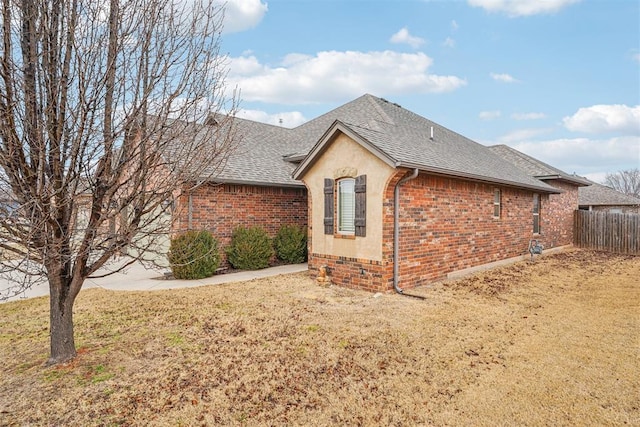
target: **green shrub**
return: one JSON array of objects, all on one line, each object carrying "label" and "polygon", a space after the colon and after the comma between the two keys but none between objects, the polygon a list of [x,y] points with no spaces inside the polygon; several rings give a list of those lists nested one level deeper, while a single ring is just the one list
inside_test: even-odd
[{"label": "green shrub", "polygon": [[242,227],[238,227],[233,231],[231,244],[226,251],[229,263],[235,268],[246,270],[254,270],[268,267],[270,259],[274,253],[270,239],[265,230],[259,227],[252,227],[248,228]]},{"label": "green shrub", "polygon": [[287,263],[294,264],[305,262],[307,257],[307,236],[306,229],[295,225],[284,225],[279,230],[274,240],[274,247],[278,258]]},{"label": "green shrub", "polygon": [[218,242],[209,231],[189,231],[171,240],[168,256],[169,261],[172,272],[175,278],[180,279],[199,279],[212,276],[215,272],[219,265],[220,259],[218,247]]}]

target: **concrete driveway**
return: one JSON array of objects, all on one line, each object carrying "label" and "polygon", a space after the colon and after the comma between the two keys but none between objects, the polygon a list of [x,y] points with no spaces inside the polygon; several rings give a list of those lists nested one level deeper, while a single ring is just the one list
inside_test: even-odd
[{"label": "concrete driveway", "polygon": [[[82,289],[100,288],[112,290],[129,291],[149,291],[184,288],[244,281],[292,273],[307,271],[307,264],[284,265],[253,271],[245,271],[216,275],[205,279],[195,280],[187,280],[165,279],[165,273],[169,272],[169,269],[149,269],[139,263],[134,263],[123,272],[115,273],[107,277],[86,280]],[[4,302],[49,295],[48,283],[44,281],[32,285],[29,289],[23,290],[16,294],[16,283],[0,276],[0,303]],[[107,268],[100,271],[107,272]]]}]

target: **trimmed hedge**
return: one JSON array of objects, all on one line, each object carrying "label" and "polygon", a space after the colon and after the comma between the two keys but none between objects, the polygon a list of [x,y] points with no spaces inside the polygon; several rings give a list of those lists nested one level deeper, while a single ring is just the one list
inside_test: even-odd
[{"label": "trimmed hedge", "polygon": [[236,269],[249,270],[263,269],[269,266],[269,261],[274,254],[271,240],[264,229],[260,227],[251,227],[247,228],[240,226],[233,231],[231,243],[226,250],[229,263]]},{"label": "trimmed hedge", "polygon": [[212,276],[218,268],[220,261],[220,256],[218,248],[218,242],[209,231],[189,231],[171,240],[168,258],[172,272],[175,278],[180,279],[200,279]]},{"label": "trimmed hedge", "polygon": [[286,263],[295,264],[302,263],[307,260],[307,234],[306,229],[295,225],[284,225],[279,230],[273,242],[277,257]]}]

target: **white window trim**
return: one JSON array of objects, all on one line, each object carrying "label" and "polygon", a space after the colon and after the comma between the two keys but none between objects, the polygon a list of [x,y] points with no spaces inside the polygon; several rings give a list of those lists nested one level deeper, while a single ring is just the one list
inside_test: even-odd
[{"label": "white window trim", "polygon": [[[342,178],[337,181],[336,189],[337,197],[337,207],[336,211],[337,223],[337,233],[343,235],[355,235],[355,178]],[[343,200],[341,191],[345,183],[349,183],[351,187],[349,193],[344,194],[351,194],[351,205],[349,208],[351,215],[350,221],[345,225],[343,219]]]},{"label": "white window trim", "polygon": [[[539,235],[541,230],[540,214],[541,210],[541,195],[538,193],[534,193],[533,200],[533,222],[532,226],[533,230],[533,234]],[[535,226],[536,222],[537,222],[537,231]],[[537,197],[537,206],[535,202]],[[538,208],[536,212],[536,207]],[[537,221],[535,219],[537,216]]]},{"label": "white window trim", "polygon": [[[502,204],[502,193],[500,189],[496,188],[495,190],[494,188],[493,198],[494,196],[493,203],[493,218],[498,219],[501,217],[502,209],[501,202]],[[496,216],[496,206],[498,212]],[[496,199],[496,195],[497,197],[497,202]]]}]

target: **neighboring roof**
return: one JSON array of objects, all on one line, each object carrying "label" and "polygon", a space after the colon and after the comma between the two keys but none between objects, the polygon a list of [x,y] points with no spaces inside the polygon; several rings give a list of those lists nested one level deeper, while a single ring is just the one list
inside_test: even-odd
[{"label": "neighboring roof", "polygon": [[539,160],[534,158],[506,145],[495,145],[488,148],[499,156],[515,165],[534,177],[543,181],[550,180],[562,180],[580,186],[587,186],[591,184],[585,179],[576,175],[572,175],[565,172]]},{"label": "neighboring roof", "polygon": [[370,95],[364,95],[346,106],[353,115],[339,119],[312,149],[309,155],[294,172],[294,178],[300,178],[332,141],[336,131],[358,136],[357,141],[395,167],[417,168],[422,171],[523,188],[550,193],[558,193],[558,190],[531,176],[512,164],[505,161],[486,147],[397,105]]},{"label": "neighboring roof", "polygon": [[[530,189],[556,194],[558,190],[531,176],[501,158],[486,147],[441,126],[386,100],[366,94],[295,128],[287,128],[236,118],[235,124],[240,140],[239,148],[228,160],[223,170],[217,174],[215,181],[220,182],[302,187],[302,183],[294,178],[300,176],[300,168],[296,168],[296,163],[302,161],[302,165],[308,165],[311,157],[307,155],[326,139],[328,131],[337,120],[342,124],[344,131],[346,126],[372,149],[380,151],[391,159],[395,167],[418,168],[423,171]],[[431,127],[435,136],[431,140]]]},{"label": "neighboring roof", "polygon": [[640,199],[620,192],[612,188],[590,181],[591,185],[587,187],[582,187],[578,190],[580,206],[640,206]]}]

